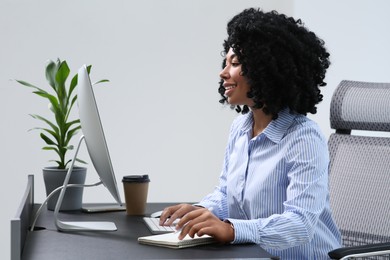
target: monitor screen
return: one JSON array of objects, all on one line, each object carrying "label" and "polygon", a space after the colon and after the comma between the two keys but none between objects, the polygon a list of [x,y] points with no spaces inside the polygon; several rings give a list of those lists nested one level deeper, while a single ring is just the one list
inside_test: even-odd
[{"label": "monitor screen", "polygon": [[118,204],[122,204],[118,190],[117,184],[110,157],[106,141],[97,106],[90,78],[87,70],[87,66],[83,65],[78,72],[78,99],[79,115],[81,123],[81,127],[85,140],[88,152],[92,162],[102,182],[114,198]]}]

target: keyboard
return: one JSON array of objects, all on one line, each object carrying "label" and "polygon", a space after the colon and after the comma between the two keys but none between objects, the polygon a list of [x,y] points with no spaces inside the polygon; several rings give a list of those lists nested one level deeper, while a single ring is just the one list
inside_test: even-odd
[{"label": "keyboard", "polygon": [[153,235],[154,234],[159,234],[175,232],[176,231],[175,226],[175,222],[179,221],[178,220],[174,222],[174,224],[170,226],[160,226],[159,223],[159,218],[145,217],[143,219],[145,223]]}]

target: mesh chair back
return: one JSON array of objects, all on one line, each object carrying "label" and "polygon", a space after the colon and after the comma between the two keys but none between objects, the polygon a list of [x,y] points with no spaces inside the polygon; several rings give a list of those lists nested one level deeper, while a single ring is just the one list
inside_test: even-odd
[{"label": "mesh chair back", "polygon": [[351,246],[390,241],[390,137],[367,136],[353,135],[353,130],[384,131],[390,131],[390,83],[373,83],[350,81],[342,81],[337,88],[332,97],[330,119],[332,128],[337,131],[329,137],[330,165],[330,186],[331,206],[336,221],[342,233],[344,246]]}]

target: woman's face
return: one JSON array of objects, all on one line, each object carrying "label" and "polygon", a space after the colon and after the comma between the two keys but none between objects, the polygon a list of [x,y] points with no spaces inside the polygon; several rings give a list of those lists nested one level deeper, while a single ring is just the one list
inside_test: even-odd
[{"label": "woman's face", "polygon": [[254,104],[253,100],[247,97],[247,93],[249,92],[250,88],[246,77],[241,75],[241,64],[232,49],[230,48],[226,56],[226,65],[220,73],[220,76],[223,81],[223,85],[225,89],[225,93],[224,94],[227,98],[229,104],[234,105],[247,105],[251,108]]}]

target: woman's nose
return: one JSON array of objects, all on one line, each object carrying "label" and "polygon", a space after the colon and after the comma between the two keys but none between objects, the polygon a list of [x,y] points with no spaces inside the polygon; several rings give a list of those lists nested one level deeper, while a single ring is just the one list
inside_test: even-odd
[{"label": "woman's nose", "polygon": [[227,66],[225,66],[221,72],[220,71],[219,75],[221,79],[225,79],[229,78],[229,72],[228,74]]}]

